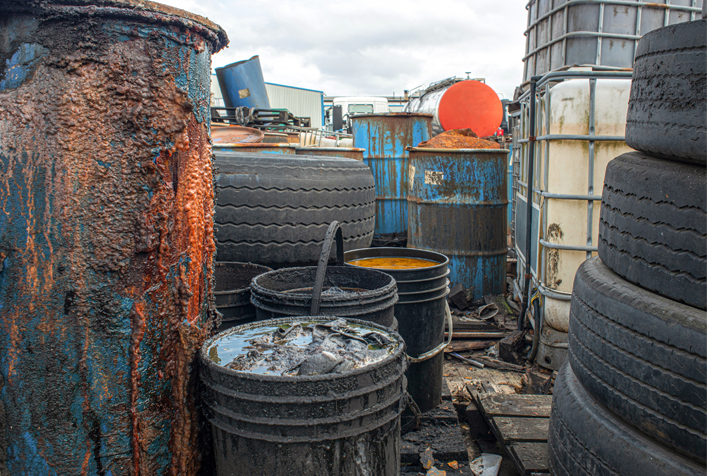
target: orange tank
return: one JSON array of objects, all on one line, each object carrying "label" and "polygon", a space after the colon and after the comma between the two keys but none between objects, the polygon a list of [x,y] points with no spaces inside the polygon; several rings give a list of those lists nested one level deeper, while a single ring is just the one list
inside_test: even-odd
[{"label": "orange tank", "polygon": [[428,113],[434,115],[433,124],[433,131],[435,135],[453,129],[471,129],[478,137],[487,137],[493,135],[499,128],[503,118],[503,108],[500,100],[496,92],[483,82],[472,80],[449,80],[430,87],[421,96],[410,99],[404,110],[406,112]]}]

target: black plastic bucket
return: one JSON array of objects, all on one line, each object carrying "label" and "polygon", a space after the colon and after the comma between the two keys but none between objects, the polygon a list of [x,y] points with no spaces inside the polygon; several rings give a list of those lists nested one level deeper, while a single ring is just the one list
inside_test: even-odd
[{"label": "black plastic bucket", "polygon": [[262,274],[273,270],[268,267],[251,263],[229,262],[216,262],[214,268],[214,292],[216,308],[222,315],[221,325],[218,330],[220,332],[235,326],[255,321],[256,311],[250,300],[250,285],[253,278]]},{"label": "black plastic bucket", "polygon": [[[449,292],[449,279],[448,258],[440,253],[414,249],[392,247],[354,250],[344,253],[344,259],[347,263],[355,259],[385,257],[401,257],[425,259],[440,263],[432,267],[409,269],[379,269],[394,278],[398,287],[398,300],[394,311],[399,327],[399,332],[405,341],[407,354],[415,359],[440,347],[444,340],[445,313],[446,297]],[[421,362],[411,364],[406,374],[408,382],[408,391],[423,413],[437,407],[441,400],[443,372],[443,351]],[[349,265],[353,269],[372,269]]]},{"label": "black plastic bucket", "polygon": [[[324,282],[325,291],[321,296],[320,314],[359,319],[395,329],[394,306],[398,300],[396,282],[391,276],[376,270],[343,266],[326,268]],[[262,320],[290,316],[300,316],[309,315],[312,303],[312,292],[318,267],[284,268],[255,277],[251,286],[251,301],[256,309],[256,320]],[[358,290],[350,293],[327,295],[326,289],[336,287],[343,290]]]},{"label": "black plastic bucket", "polygon": [[[303,320],[301,316],[254,323],[236,327],[218,335],[205,343],[200,352],[202,366],[201,377],[206,393],[205,397],[213,434],[218,476],[265,475],[271,476],[300,475],[326,475],[330,476],[369,475],[391,476],[400,474],[400,416],[404,407],[404,373],[406,364],[400,335],[381,326],[358,320],[347,321],[385,332],[401,345],[381,361],[342,373],[311,376],[293,376],[266,375],[235,371],[217,364],[214,359],[219,354],[214,349],[220,339],[258,327],[287,324]],[[313,317],[311,321],[332,321],[333,317]]]}]

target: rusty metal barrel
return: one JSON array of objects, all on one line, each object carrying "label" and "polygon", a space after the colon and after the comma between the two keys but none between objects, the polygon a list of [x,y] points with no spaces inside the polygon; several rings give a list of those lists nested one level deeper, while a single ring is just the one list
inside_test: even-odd
[{"label": "rusty metal barrel", "polygon": [[408,196],[409,216],[408,248],[431,251],[441,253],[449,258],[450,279],[453,284],[462,284],[473,292],[474,299],[480,299],[485,295],[503,293],[505,289],[507,242],[507,163],[508,151],[504,149],[447,149],[413,148],[409,151],[410,157],[410,188]]},{"label": "rusty metal barrel", "polygon": [[197,352],[213,329],[213,178],[209,132],[210,55],[228,44],[224,31],[208,20],[173,8],[142,0],[60,1],[0,0],[0,132],[0,413],[0,473],[21,476],[44,474],[143,475],[172,474],[197,475],[202,460],[194,374]]},{"label": "rusty metal barrel", "polygon": [[406,237],[408,223],[408,205],[406,200],[408,191],[408,153],[406,148],[415,146],[431,137],[432,115],[425,114],[392,113],[390,114],[358,114],[351,117],[354,147],[366,149],[363,160],[370,168],[375,179],[376,197],[376,221],[374,235],[388,237]]}]

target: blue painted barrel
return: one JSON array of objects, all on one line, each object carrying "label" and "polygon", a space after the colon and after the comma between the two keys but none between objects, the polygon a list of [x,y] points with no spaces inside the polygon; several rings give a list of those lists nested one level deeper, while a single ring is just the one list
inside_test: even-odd
[{"label": "blue painted barrel", "polygon": [[376,189],[376,214],[375,235],[405,237],[407,232],[408,212],[407,198],[408,186],[408,156],[407,147],[413,147],[430,138],[432,125],[432,115],[424,114],[394,113],[390,114],[372,114],[354,115],[351,119],[354,147],[366,149],[363,160],[370,168],[374,177]]},{"label": "blue painted barrel", "polygon": [[212,333],[215,315],[213,307],[213,208],[214,192],[209,120],[211,54],[227,45],[226,33],[207,19],[151,2],[112,0],[70,2],[51,0],[40,2],[0,1],[1,24],[0,59],[0,86],[0,402],[0,472],[4,476],[99,475],[124,476],[213,474],[210,468],[199,468],[209,455],[201,452],[204,422],[200,419],[195,361],[199,347]]},{"label": "blue painted barrel", "polygon": [[450,279],[453,285],[460,283],[473,292],[474,300],[489,294],[497,294],[505,292],[507,240],[507,171],[508,149],[437,149],[415,148],[410,150],[410,188],[408,196],[409,215],[408,248],[434,251],[449,256]]},{"label": "blue painted barrel", "polygon": [[219,84],[226,107],[245,107],[263,109],[270,109],[270,104],[265,85],[261,65],[259,60],[259,56],[253,56],[252,58],[234,63],[215,69]]}]

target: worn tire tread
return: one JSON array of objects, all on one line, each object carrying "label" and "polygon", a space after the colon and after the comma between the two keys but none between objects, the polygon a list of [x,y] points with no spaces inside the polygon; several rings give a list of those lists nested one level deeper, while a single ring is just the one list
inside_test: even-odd
[{"label": "worn tire tread", "polygon": [[224,153],[216,155],[218,194],[215,210],[215,234],[217,241],[217,259],[223,261],[245,261],[274,266],[310,264],[318,260],[322,242],[329,224],[336,220],[341,224],[345,250],[371,246],[375,222],[375,186],[369,167],[356,160],[301,156],[276,156],[265,154]]},{"label": "worn tire tread", "polygon": [[671,299],[702,309],[707,309],[707,177],[704,167],[667,161],[639,152],[631,152],[613,159],[607,167],[600,214],[598,253],[604,263],[615,272],[629,281]]},{"label": "worn tire tread", "polygon": [[550,472],[555,476],[695,476],[704,474],[704,467],[666,448],[626,423],[590,395],[575,375],[571,366],[567,363],[560,371],[555,383],[548,439]]},{"label": "worn tire tread", "polygon": [[707,165],[707,67],[707,19],[672,25],[649,32],[639,40],[636,53],[626,129],[626,143],[632,148],[661,156],[666,159],[703,165]]},{"label": "worn tire tread", "polygon": [[704,462],[707,443],[707,359],[705,346],[707,325],[705,313],[692,307],[672,301],[638,287],[621,278],[601,262],[600,258],[592,258],[580,267],[575,278],[570,314],[569,361],[576,376],[593,397],[629,422],[656,439]]}]

